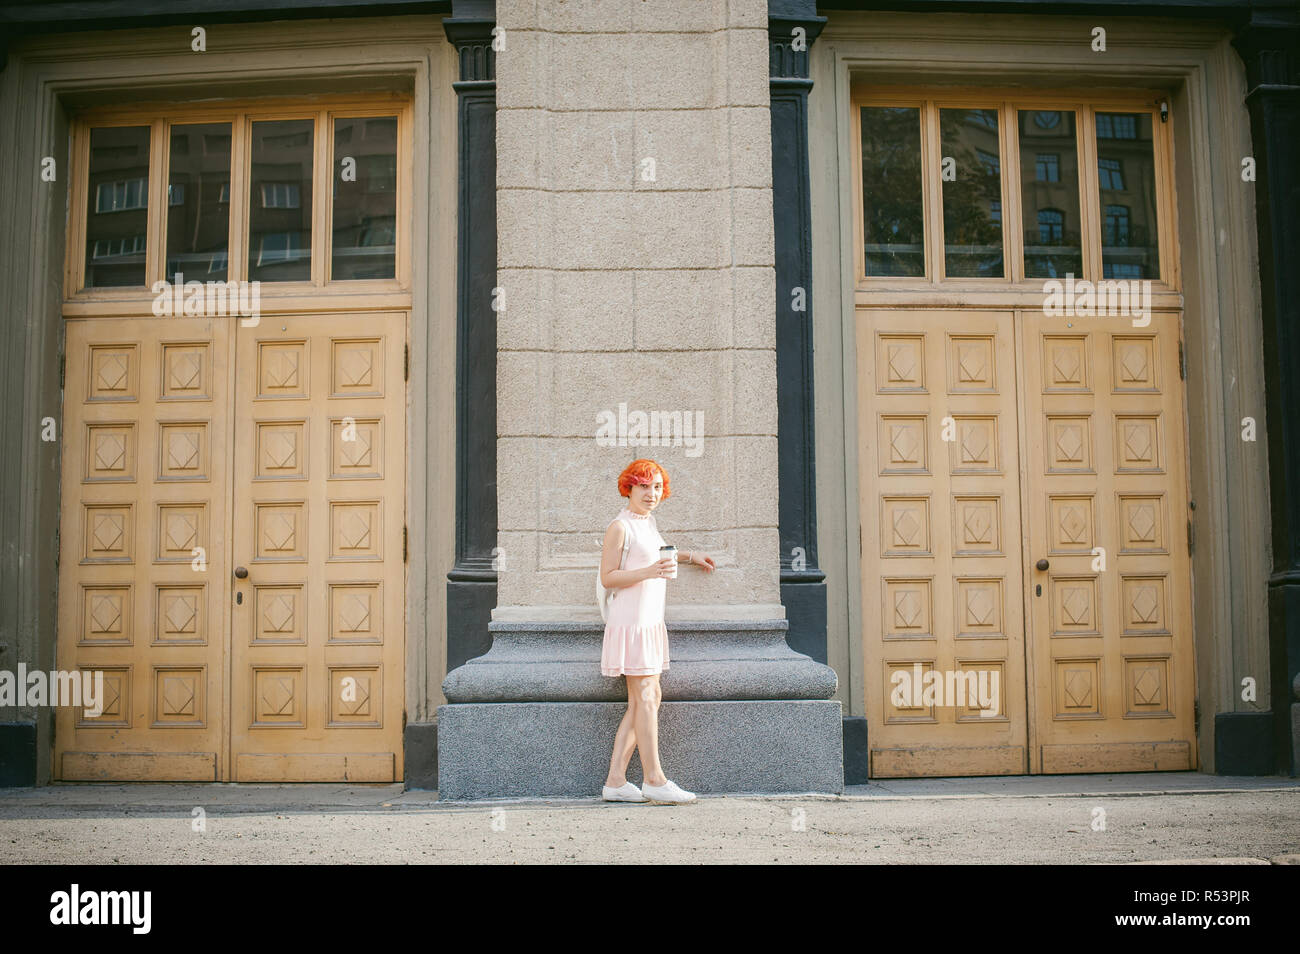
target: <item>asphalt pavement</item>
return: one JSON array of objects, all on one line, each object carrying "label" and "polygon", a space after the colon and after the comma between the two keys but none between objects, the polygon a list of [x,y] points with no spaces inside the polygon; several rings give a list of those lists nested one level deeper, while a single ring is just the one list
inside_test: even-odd
[{"label": "asphalt pavement", "polygon": [[0,791],[0,864],[306,863],[786,863],[1137,863],[1300,864],[1300,779],[1221,777],[1188,772],[1110,775],[888,780],[848,788],[843,795],[702,796],[692,805],[615,804],[591,798],[442,803],[434,791],[404,790],[402,785],[77,783]]}]

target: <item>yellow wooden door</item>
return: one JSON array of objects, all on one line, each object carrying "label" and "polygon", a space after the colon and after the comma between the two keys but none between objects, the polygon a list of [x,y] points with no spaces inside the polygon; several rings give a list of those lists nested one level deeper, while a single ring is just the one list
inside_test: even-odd
[{"label": "yellow wooden door", "polygon": [[1195,767],[1193,659],[1185,433],[1179,359],[1180,313],[1156,311],[1145,328],[1126,317],[1046,318],[1041,311],[1022,312],[1025,383],[1023,390],[1028,471],[1026,565],[1029,586],[1032,770],[1046,773],[1191,769]]},{"label": "yellow wooden door", "polygon": [[90,715],[84,705],[57,709],[54,776],[64,780],[393,781],[402,779],[404,610],[405,312],[354,316],[265,317],[253,328],[226,317],[67,320],[58,647],[60,669],[103,673],[103,711]]},{"label": "yellow wooden door", "polygon": [[[863,621],[872,776],[878,777],[1171,770],[1196,767],[1189,551],[1184,533],[1188,506],[1182,386],[1179,369],[1180,313],[1155,313],[1148,327],[1135,328],[1130,318],[1046,318],[1041,311],[997,312],[860,309],[858,327]],[[970,703],[970,671],[998,672],[1000,692],[996,715],[986,716]],[[934,694],[923,691],[934,672]]]},{"label": "yellow wooden door", "polygon": [[227,549],[229,482],[226,467],[230,438],[228,321],[209,318],[70,320],[66,322],[57,658],[60,669],[103,672],[102,712],[92,716],[84,706],[57,708],[53,776],[60,779],[175,780],[212,781],[222,777],[225,724],[222,719],[227,651]]},{"label": "yellow wooden door", "polygon": [[872,776],[1018,774],[1027,770],[1024,631],[1021,573],[1020,465],[1017,430],[1016,336],[1013,312],[866,310],[858,312],[859,425],[861,429],[862,587]]},{"label": "yellow wooden door", "polygon": [[402,779],[402,743],[404,620],[405,314],[378,313],[366,315],[267,317],[256,327],[239,329],[235,380],[233,565],[231,735],[233,781],[393,781]]}]

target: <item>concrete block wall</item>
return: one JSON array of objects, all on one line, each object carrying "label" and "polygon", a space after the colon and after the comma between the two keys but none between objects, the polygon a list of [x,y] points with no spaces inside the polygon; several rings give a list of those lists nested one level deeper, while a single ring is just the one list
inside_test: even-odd
[{"label": "concrete block wall", "polygon": [[[670,619],[779,618],[775,326],[767,19],[766,0],[528,0],[498,0],[497,21],[505,36],[497,61],[498,249],[498,449],[499,543],[503,553],[496,619],[595,618],[593,579],[604,529],[625,502],[616,489],[617,474],[636,457],[654,457],[669,471],[673,492],[655,516],[668,542],[709,551],[719,563],[717,573],[682,572],[669,591]],[[599,413],[618,414],[621,401],[631,410],[690,413],[703,438],[698,446],[601,446],[596,440]]]}]

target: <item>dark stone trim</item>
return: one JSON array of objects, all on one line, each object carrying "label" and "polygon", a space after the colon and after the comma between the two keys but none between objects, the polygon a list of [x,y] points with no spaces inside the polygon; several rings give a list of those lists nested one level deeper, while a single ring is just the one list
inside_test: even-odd
[{"label": "dark stone trim", "polygon": [[447,672],[452,672],[472,659],[484,655],[492,648],[493,640],[489,627],[492,611],[498,604],[498,588],[496,582],[478,582],[454,577],[453,572],[448,574],[447,593]]},{"label": "dark stone trim", "polygon": [[791,648],[823,664],[827,664],[827,590],[823,574],[818,572],[819,580],[786,581],[784,573],[780,585],[780,594],[790,628],[787,632],[786,641]]},{"label": "dark stone trim", "polygon": [[[482,16],[444,19],[444,30],[459,54],[460,78],[454,85],[458,98],[458,258],[457,262],[456,499],[455,561],[447,581],[447,662],[448,672],[491,648],[488,625],[498,592],[493,550],[497,545],[496,418],[496,315],[492,308],[497,263],[494,53],[491,48],[494,19]],[[430,348],[442,348],[442,342],[431,339]]]},{"label": "dark stone trim", "polygon": [[409,723],[404,728],[404,788],[409,789],[419,789],[436,790],[438,782],[437,741],[437,722]]},{"label": "dark stone trim", "polygon": [[1273,718],[1271,712],[1230,712],[1217,714],[1215,718],[1215,774],[1237,776],[1265,776],[1275,774],[1271,735]]},{"label": "dark stone trim", "polygon": [[[812,240],[808,148],[808,51],[827,20],[816,15],[813,1],[775,0],[769,8],[770,89],[773,162],[773,202],[775,246],[779,517],[781,596],[790,624],[787,639],[792,648],[824,664],[827,660],[827,619],[825,577],[817,563],[813,349]],[[796,29],[802,29],[805,49],[793,49]],[[802,289],[803,311],[794,310],[795,289]]]},{"label": "dark stone trim", "polygon": [[993,14],[1142,16],[1244,17],[1253,9],[1287,9],[1294,0],[1149,0],[1145,3],[1129,0],[979,0],[818,0],[819,10],[896,11],[931,13],[980,13]]},{"label": "dark stone trim", "polygon": [[447,19],[443,21],[444,30],[449,40],[458,50],[460,68],[458,90],[470,91],[469,83],[478,84],[480,88],[491,91],[494,99],[495,93],[495,53],[492,48],[492,31],[496,24],[494,19],[481,17],[467,18]]},{"label": "dark stone trim", "polygon": [[[1272,739],[1275,771],[1292,775],[1300,774],[1300,764],[1296,761],[1297,741],[1292,735],[1296,725],[1292,719],[1293,704],[1300,703],[1300,625],[1300,585],[1290,584],[1282,586],[1270,586],[1268,593],[1269,623],[1270,694],[1272,717]],[[1273,493],[1275,499],[1279,492],[1275,487]],[[1273,442],[1270,431],[1270,449]]]},{"label": "dark stone trim", "polygon": [[37,756],[37,731],[35,723],[0,723],[0,787],[32,787],[36,785]]},{"label": "dark stone trim", "polygon": [[256,0],[110,0],[31,3],[0,3],[0,23],[32,31],[93,30],[192,23],[281,20],[296,18],[331,18],[404,14],[448,14],[452,8],[451,0],[276,0],[262,4]]},{"label": "dark stone trim", "polygon": [[845,786],[869,784],[869,753],[868,722],[865,717],[855,716],[845,716],[843,721],[844,769],[844,782]]},{"label": "dark stone trim", "polygon": [[[811,1],[807,3],[807,16],[776,16],[769,13],[769,72],[770,80],[774,86],[782,79],[809,79],[808,63],[811,46],[826,24],[827,18],[815,15],[814,5]],[[796,28],[802,28],[805,32],[806,47],[802,50],[795,50],[792,43]],[[812,85],[810,81],[806,86],[810,89]]]},{"label": "dark stone trim", "polygon": [[1300,377],[1300,272],[1294,265],[1300,258],[1300,170],[1295,159],[1300,153],[1300,11],[1256,11],[1232,40],[1246,67],[1248,92],[1245,103],[1249,111],[1256,171],[1255,196],[1261,290],[1261,320],[1263,341],[1273,567],[1268,591],[1273,766],[1276,771],[1293,772],[1290,707],[1293,682],[1300,671],[1300,500],[1295,493],[1300,484]]}]

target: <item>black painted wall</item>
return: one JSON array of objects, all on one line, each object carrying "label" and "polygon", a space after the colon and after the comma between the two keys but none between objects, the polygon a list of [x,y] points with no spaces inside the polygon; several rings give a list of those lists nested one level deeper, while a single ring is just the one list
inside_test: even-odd
[{"label": "black painted wall", "polygon": [[457,83],[459,147],[457,375],[456,494],[455,563],[447,579],[447,672],[488,651],[492,643],[487,626],[497,601],[497,574],[493,566],[493,550],[497,545],[496,369],[497,327],[492,304],[497,262],[494,52],[491,47],[494,20],[484,17],[445,19],[444,25],[449,41],[456,46],[460,60],[460,78]]},{"label": "black painted wall", "polygon": [[809,186],[807,100],[812,84],[808,76],[808,50],[826,21],[815,15],[814,3],[808,0],[801,15],[788,1],[781,5],[785,16],[769,16],[769,31],[776,295],[776,344],[778,425],[779,534],[781,551],[781,596],[790,625],[786,638],[791,647],[823,663],[827,661],[825,574],[817,566],[812,320],[813,314],[811,208]]}]

